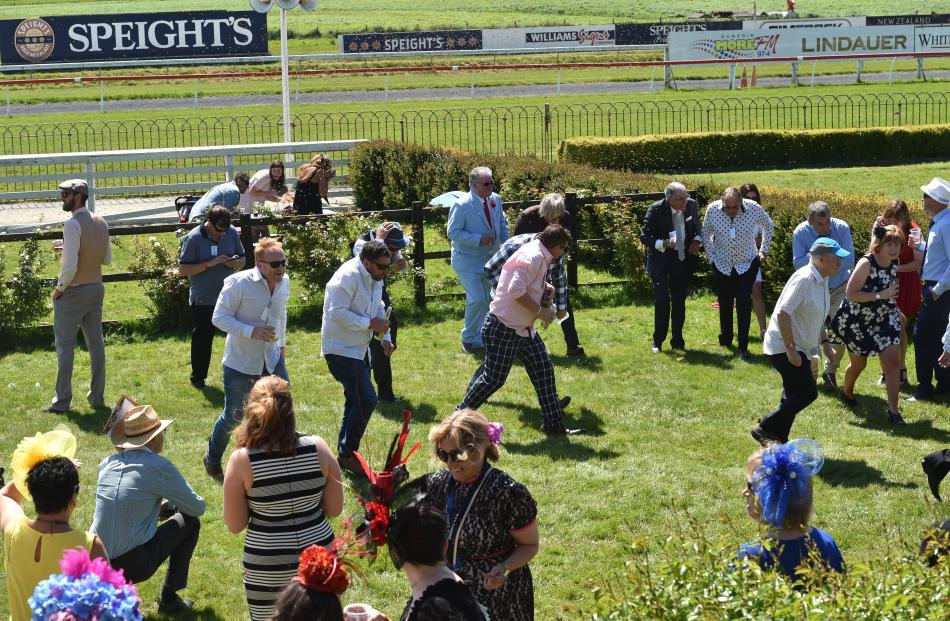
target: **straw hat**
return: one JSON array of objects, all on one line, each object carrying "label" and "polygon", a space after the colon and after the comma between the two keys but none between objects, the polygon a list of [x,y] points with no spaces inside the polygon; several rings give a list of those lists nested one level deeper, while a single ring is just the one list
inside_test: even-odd
[{"label": "straw hat", "polygon": [[140,405],[131,409],[120,422],[116,424],[110,435],[113,445],[117,448],[127,449],[142,447],[166,429],[174,421],[160,419],[151,405]]}]

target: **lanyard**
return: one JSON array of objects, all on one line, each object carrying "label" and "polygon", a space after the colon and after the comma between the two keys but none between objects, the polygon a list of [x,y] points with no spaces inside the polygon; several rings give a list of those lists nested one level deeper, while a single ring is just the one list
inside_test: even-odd
[{"label": "lanyard", "polygon": [[458,546],[461,528],[475,499],[483,485],[491,468],[490,464],[486,460],[476,482],[475,491],[460,506],[456,507],[455,499],[456,497],[457,483],[453,477],[449,479],[446,506],[446,513],[449,520],[449,540],[452,544],[452,565],[455,570],[461,569],[461,559],[458,554]]}]

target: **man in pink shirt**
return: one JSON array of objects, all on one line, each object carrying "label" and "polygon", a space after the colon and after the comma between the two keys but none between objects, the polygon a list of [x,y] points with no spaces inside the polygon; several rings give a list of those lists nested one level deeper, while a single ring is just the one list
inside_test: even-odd
[{"label": "man in pink shirt", "polygon": [[553,362],[540,336],[533,325],[538,318],[547,323],[555,320],[555,309],[551,302],[555,288],[544,280],[551,262],[557,260],[568,249],[571,239],[568,229],[558,225],[550,225],[537,238],[518,249],[504,264],[489,311],[481,329],[487,355],[470,382],[465,396],[456,409],[470,408],[477,409],[493,394],[503,386],[516,356],[521,359],[537,393],[541,409],[542,429],[546,435],[576,435],[583,430],[566,428],[563,422],[563,407],[558,398],[555,383]]}]

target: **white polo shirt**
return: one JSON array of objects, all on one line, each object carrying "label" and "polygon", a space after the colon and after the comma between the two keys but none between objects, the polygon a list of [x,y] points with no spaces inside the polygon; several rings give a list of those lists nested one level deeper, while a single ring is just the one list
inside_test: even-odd
[{"label": "white polo shirt", "polygon": [[790,277],[777,301],[764,338],[763,344],[764,354],[773,355],[786,353],[786,347],[779,329],[777,318],[780,311],[785,311],[791,318],[792,335],[797,349],[810,356],[818,353],[824,320],[829,315],[830,299],[827,278],[823,277],[815,266],[810,262],[799,269]]}]

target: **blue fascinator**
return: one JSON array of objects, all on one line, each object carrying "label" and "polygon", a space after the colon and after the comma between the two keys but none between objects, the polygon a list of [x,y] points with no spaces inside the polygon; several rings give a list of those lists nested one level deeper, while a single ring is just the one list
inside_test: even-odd
[{"label": "blue fascinator", "polygon": [[782,527],[790,500],[800,498],[809,492],[809,480],[820,471],[824,463],[824,453],[819,443],[812,439],[794,439],[786,444],[773,444],[762,451],[762,462],[752,473],[751,482],[752,488],[762,507],[762,520],[775,527]]}]

